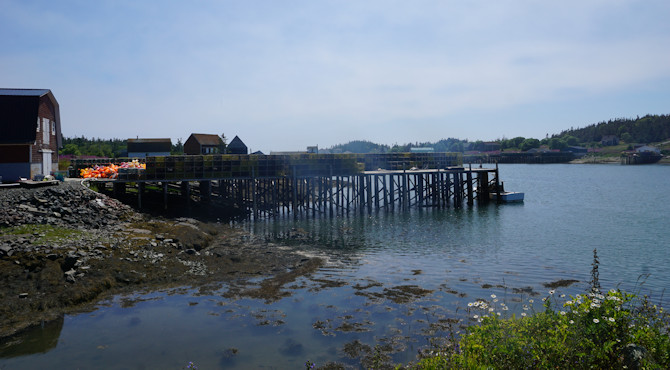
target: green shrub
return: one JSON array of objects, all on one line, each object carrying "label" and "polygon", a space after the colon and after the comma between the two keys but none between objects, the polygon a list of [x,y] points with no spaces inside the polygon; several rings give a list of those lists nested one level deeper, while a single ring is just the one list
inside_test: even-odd
[{"label": "green shrub", "polygon": [[670,368],[670,355],[669,318],[664,309],[650,303],[647,297],[612,289],[604,294],[600,292],[598,278],[598,259],[594,250],[591,290],[587,293],[569,297],[559,296],[552,290],[543,301],[544,311],[528,316],[525,311],[531,311],[531,305],[524,304],[524,313],[505,318],[506,305],[493,295],[491,301],[481,300],[468,304],[468,311],[480,324],[469,327],[466,334],[435,356],[422,359],[414,368],[427,369],[456,368],[635,368]]}]

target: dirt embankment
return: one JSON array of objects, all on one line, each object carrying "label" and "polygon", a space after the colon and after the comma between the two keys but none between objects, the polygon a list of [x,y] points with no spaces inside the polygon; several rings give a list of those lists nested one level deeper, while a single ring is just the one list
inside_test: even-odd
[{"label": "dirt embankment", "polygon": [[196,286],[216,281],[234,282],[249,276],[266,277],[259,287],[248,289],[232,284],[229,295],[246,295],[269,300],[283,296],[282,286],[300,276],[312,272],[322,263],[320,259],[306,257],[293,250],[259,240],[243,230],[202,222],[187,218],[163,219],[144,215],[113,199],[92,191],[77,182],[67,183],[52,187],[35,189],[0,189],[0,302],[0,338],[11,335],[31,325],[61,318],[65,313],[88,309],[99,300],[112,294],[171,286],[187,285]]}]

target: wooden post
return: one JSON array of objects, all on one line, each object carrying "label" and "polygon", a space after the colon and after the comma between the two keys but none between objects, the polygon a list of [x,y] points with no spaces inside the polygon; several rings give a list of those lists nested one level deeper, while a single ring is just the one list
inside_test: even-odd
[{"label": "wooden post", "polygon": [[453,196],[454,198],[454,205],[457,209],[458,208],[460,207],[461,197],[461,183],[460,172],[454,172],[453,174],[454,192]]},{"label": "wooden post", "polygon": [[329,214],[332,218],[333,214],[333,202],[334,204],[333,195],[333,183],[332,178],[333,180],[333,174],[332,165],[329,165],[329,175],[327,184],[328,188],[328,192],[329,196],[328,195],[329,203]]},{"label": "wooden post", "polygon": [[470,170],[466,173],[467,183],[467,192],[468,202],[467,200],[468,205],[473,205],[474,203],[474,197],[472,181],[472,173],[471,164],[470,166]]},{"label": "wooden post", "polygon": [[143,182],[141,182],[137,184],[138,186],[138,208],[141,209],[142,207],[142,195],[144,191],[145,183]]},{"label": "wooden post", "polygon": [[297,186],[298,186],[296,174],[295,173],[295,168],[294,171],[292,181],[292,209],[294,217],[294,219],[297,219]]},{"label": "wooden post", "polygon": [[495,179],[496,189],[496,194],[497,204],[501,204],[502,202],[500,188],[499,174],[498,163],[496,162],[495,176],[496,180]]},{"label": "wooden post", "polygon": [[162,182],[163,197],[164,203],[164,210],[167,210],[168,206],[168,183],[166,182]]},{"label": "wooden post", "polygon": [[395,192],[394,185],[395,181],[394,177],[396,177],[392,174],[390,174],[389,177],[389,201],[391,210],[394,210],[395,206]]},{"label": "wooden post", "polygon": [[389,205],[388,195],[387,180],[387,175],[383,175],[383,188],[384,204],[384,208],[388,211]]}]

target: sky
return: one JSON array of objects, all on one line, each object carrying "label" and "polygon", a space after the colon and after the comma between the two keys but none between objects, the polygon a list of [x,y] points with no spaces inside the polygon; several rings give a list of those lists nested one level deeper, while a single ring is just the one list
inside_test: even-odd
[{"label": "sky", "polygon": [[304,150],[308,146],[328,147],[355,139],[390,145],[454,138],[485,141],[519,136],[539,138],[610,119],[670,113],[670,0],[574,0],[554,1],[528,0],[465,1],[323,0],[159,0],[0,0],[0,88],[50,88],[60,105],[62,132],[65,137],[134,138],[166,138],[186,140],[191,133],[224,134],[229,142],[236,134],[254,151]]}]

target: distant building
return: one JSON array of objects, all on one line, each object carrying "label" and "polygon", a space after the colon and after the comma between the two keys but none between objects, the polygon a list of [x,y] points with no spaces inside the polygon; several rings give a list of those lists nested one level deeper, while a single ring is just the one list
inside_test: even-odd
[{"label": "distant building", "polygon": [[172,148],[171,138],[136,138],[136,139],[127,139],[128,157],[133,158],[145,158],[151,156],[169,156]]},{"label": "distant building", "polygon": [[618,145],[619,143],[619,138],[615,135],[604,135],[601,139],[601,144],[604,146],[611,146]]},{"label": "distant building", "polygon": [[226,149],[226,153],[231,154],[248,154],[248,149],[247,147],[238,136],[235,136],[231,142],[227,145]]},{"label": "distant building", "polygon": [[587,154],[588,152],[588,148],[579,146],[570,146],[563,150],[567,152],[571,152],[577,157],[581,157]]},{"label": "distant building", "polygon": [[432,153],[434,152],[434,148],[430,147],[414,147],[410,148],[410,150],[411,153]]},{"label": "distant building", "polygon": [[50,175],[53,171],[58,169],[58,150],[62,145],[61,127],[59,105],[50,89],[0,89],[0,175],[3,181],[16,181],[22,178],[32,178],[38,175]]},{"label": "distant building", "polygon": [[317,154],[319,153],[319,149],[318,146],[308,146],[307,149],[307,153]]},{"label": "distant building", "polygon": [[218,154],[224,152],[225,144],[220,136],[213,134],[191,134],[184,144],[184,153],[188,155]]},{"label": "distant building", "polygon": [[662,153],[660,152],[662,151],[658,148],[657,147],[644,145],[637,148],[636,149],[637,152],[640,153],[646,152],[650,152],[658,154]]},{"label": "distant building", "polygon": [[501,144],[498,142],[483,142],[482,145],[482,151],[487,152],[496,151],[500,151],[501,149]]}]

